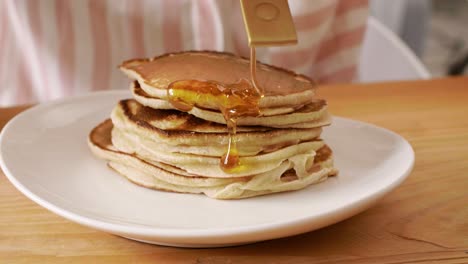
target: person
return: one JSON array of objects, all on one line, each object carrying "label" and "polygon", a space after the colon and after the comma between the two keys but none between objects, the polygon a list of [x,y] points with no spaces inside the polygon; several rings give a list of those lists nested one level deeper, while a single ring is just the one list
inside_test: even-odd
[{"label": "person", "polygon": [[[17,0],[2,0],[0,6],[0,106],[36,103],[97,90],[118,89],[127,89],[129,80],[116,68],[122,61],[137,57],[153,57],[163,53],[187,50],[207,50],[226,51],[248,57],[249,51],[239,0],[220,1],[216,0],[79,0],[43,0],[39,1]],[[298,35],[298,44],[294,46],[257,48],[257,57],[259,61],[290,69],[309,76],[323,83],[348,82],[355,80],[357,61],[365,29],[368,7],[367,0],[295,0],[289,2]]]}]

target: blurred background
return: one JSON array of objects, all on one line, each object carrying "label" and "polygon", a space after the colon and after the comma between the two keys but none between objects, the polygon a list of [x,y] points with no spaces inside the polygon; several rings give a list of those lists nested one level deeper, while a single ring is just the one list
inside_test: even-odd
[{"label": "blurred background", "polygon": [[386,0],[370,0],[370,12],[374,17],[400,37],[423,63],[433,78],[449,75],[468,74],[468,0],[394,0],[390,1]]},{"label": "blurred background", "polygon": [[[114,67],[126,59],[184,50],[210,50],[227,51],[248,57],[249,52],[238,0],[224,1],[211,0],[203,1],[179,0],[106,0],[102,1],[86,0],[37,0],[0,0],[0,48],[0,73],[0,106],[36,103],[97,90],[114,89],[127,89],[128,79]],[[289,0],[290,6],[297,23],[304,25],[298,31],[299,38],[305,40],[294,46],[262,48],[257,54],[260,61],[290,69],[317,79],[320,83],[377,82],[408,80],[422,80],[452,75],[468,75],[468,0],[302,0]],[[159,10],[168,10],[158,17],[153,15]]]}]

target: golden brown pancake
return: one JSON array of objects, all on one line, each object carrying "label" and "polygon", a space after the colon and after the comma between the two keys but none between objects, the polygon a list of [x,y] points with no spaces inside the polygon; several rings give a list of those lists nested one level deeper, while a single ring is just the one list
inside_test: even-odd
[{"label": "golden brown pancake", "polygon": [[320,160],[311,162],[304,170],[295,170],[295,163],[300,162],[300,158],[290,161],[286,161],[276,168],[268,172],[245,177],[227,178],[214,178],[180,173],[165,169],[171,166],[161,163],[150,163],[133,154],[120,151],[113,146],[110,134],[113,127],[111,120],[106,120],[91,131],[88,140],[89,147],[95,155],[108,161],[109,166],[133,182],[144,187],[166,191],[186,193],[203,193],[211,198],[222,199],[238,199],[267,194],[301,189],[309,185],[323,181],[329,176],[333,176],[335,172],[332,166],[332,154],[328,147],[324,146],[317,151],[317,156],[321,156]]},{"label": "golden brown pancake", "polygon": [[[167,88],[170,83],[180,80],[214,80],[221,83],[228,84],[237,82],[241,79],[250,80],[250,68],[248,59],[236,56],[232,54],[223,52],[201,51],[185,51],[187,52],[172,53],[149,59],[137,59],[125,61],[120,65],[120,69],[132,79],[136,80],[140,83],[141,87],[148,95],[165,100],[167,99]],[[272,108],[284,106],[295,106],[307,103],[312,99],[315,93],[315,82],[308,77],[277,67],[261,63],[257,63],[257,80],[264,90],[265,97],[260,100],[259,104],[260,108]]]},{"label": "golden brown pancake", "polygon": [[[140,144],[144,142],[156,149],[165,149],[170,152],[190,153],[199,155],[220,157],[225,151],[228,140],[228,133],[225,125],[203,120],[187,113],[174,110],[166,110],[154,109],[143,106],[134,100],[129,99],[120,101],[113,110],[111,117],[115,127],[122,133],[139,138]],[[293,129],[283,129],[254,126],[249,127],[239,127],[236,137],[241,156],[250,156],[270,152],[291,145],[318,139],[322,130],[321,128]]]},{"label": "golden brown pancake", "polygon": [[[292,128],[312,128],[325,126],[331,124],[331,118],[327,110],[327,106],[324,100],[317,99],[311,100],[306,104],[294,106],[265,109],[261,109],[261,115],[256,117],[248,116],[237,118],[237,125],[241,127],[244,126],[262,126],[269,127]],[[174,110],[177,109],[167,101],[159,98],[149,96],[146,92],[142,91],[138,84],[135,81],[131,86],[135,100],[145,106],[155,109],[167,109]],[[201,119],[222,124],[226,124],[225,119],[220,111],[201,108],[196,106],[187,112]]]},{"label": "golden brown pancake", "polygon": [[133,80],[130,86],[134,99],[123,100],[117,103],[111,114],[111,120],[107,120],[94,128],[89,135],[88,144],[93,154],[109,162],[108,166],[134,183],[148,188],[183,193],[202,193],[215,199],[237,199],[261,195],[302,189],[336,174],[333,164],[333,152],[320,138],[322,127],[330,124],[331,120],[325,100],[315,99],[315,83],[305,76],[262,63],[257,63],[257,79],[264,92],[258,104],[250,105],[246,109],[261,109],[258,116],[236,116],[237,132],[233,139],[237,146],[236,158],[239,162],[235,170],[224,170],[219,166],[230,139],[224,116],[220,113],[223,106],[213,103],[214,98],[207,96],[201,97],[198,90],[192,93],[203,101],[196,100],[180,112],[169,102],[168,88],[171,83],[182,80],[212,81],[217,84],[231,84],[250,79],[250,66],[248,60],[228,53],[191,51],[163,55],[150,59],[137,59],[124,62],[119,68]]}]

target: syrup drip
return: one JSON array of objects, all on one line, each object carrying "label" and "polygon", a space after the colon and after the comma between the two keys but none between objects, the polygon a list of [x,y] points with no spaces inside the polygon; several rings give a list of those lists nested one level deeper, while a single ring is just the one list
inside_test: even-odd
[{"label": "syrup drip", "polygon": [[262,88],[258,84],[256,73],[256,52],[255,47],[252,46],[250,49],[250,75],[252,84],[255,89],[262,97],[264,96],[264,92]]},{"label": "syrup drip", "polygon": [[250,69],[250,80],[241,79],[237,82],[232,84],[223,84],[215,81],[207,80],[183,80],[172,82],[169,86],[167,91],[169,102],[176,108],[182,111],[189,111],[195,106],[211,109],[219,109],[221,112],[226,122],[229,135],[227,150],[220,160],[220,166],[222,170],[228,173],[235,173],[244,171],[248,169],[245,165],[241,163],[238,152],[236,136],[237,124],[238,117],[253,116],[260,115],[259,102],[263,95],[263,90],[258,84],[256,77],[256,61],[255,48],[251,46]]}]

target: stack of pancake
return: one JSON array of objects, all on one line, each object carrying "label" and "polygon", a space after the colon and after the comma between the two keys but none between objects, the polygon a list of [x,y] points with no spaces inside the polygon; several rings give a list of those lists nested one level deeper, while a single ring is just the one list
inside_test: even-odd
[{"label": "stack of pancake", "polygon": [[132,60],[123,63],[119,68],[132,79],[131,88],[134,98],[120,101],[112,112],[111,117],[93,129],[89,136],[89,145],[94,154],[108,161],[110,167],[136,184],[153,189],[185,193],[203,193],[212,198],[221,199],[237,199],[279,192],[297,190],[321,181],[334,174],[332,151],[320,138],[323,126],[331,124],[325,101],[314,98],[314,83],[304,76],[265,64],[257,64],[257,79],[264,90],[264,96],[259,100],[260,115],[240,117],[237,121],[237,132],[235,138],[243,170],[227,172],[220,167],[220,158],[225,154],[229,139],[229,135],[223,115],[215,105],[196,105],[186,112],[178,110],[168,101],[167,87],[176,80],[214,80],[221,83],[234,83],[242,79],[250,80],[249,60],[225,53],[209,52],[183,52],[164,55],[156,58]]}]

